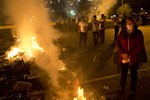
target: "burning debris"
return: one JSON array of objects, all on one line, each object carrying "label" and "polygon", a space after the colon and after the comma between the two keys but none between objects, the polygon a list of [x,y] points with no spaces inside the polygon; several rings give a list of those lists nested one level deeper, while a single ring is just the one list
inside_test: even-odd
[{"label": "burning debris", "polygon": [[[14,46],[15,47],[12,46],[10,50],[5,52],[7,56],[6,59],[13,60],[21,58],[24,58],[24,60],[28,60],[34,58],[35,56],[35,52],[39,52],[37,53],[42,52],[40,53],[44,52],[44,49],[40,47],[38,43],[36,42],[36,38],[34,37],[32,37],[30,42],[32,43],[27,46],[29,47],[25,49],[20,47],[21,48]],[[19,42],[21,41],[17,41],[17,44],[21,43]],[[16,39],[18,40],[17,37]]]},{"label": "burning debris", "polygon": [[[1,64],[0,71],[0,95],[1,93],[0,98],[11,99],[31,100],[35,99],[44,100],[47,98],[56,100],[58,98],[62,99],[63,97],[64,99],[67,92],[70,93],[65,97],[70,99],[74,97],[74,91],[73,93],[74,87],[75,79],[75,74],[69,70],[63,67],[59,71],[59,79],[58,77],[59,85],[60,85],[59,88],[55,88],[51,83],[47,83],[52,79],[49,79],[47,72],[41,69],[36,65],[35,65],[33,61],[26,62],[25,63],[23,59],[18,59],[11,61],[7,59],[8,60],[2,63],[4,64]],[[69,98],[68,96],[69,94]],[[63,94],[64,93],[66,94]]]},{"label": "burning debris", "polygon": [[[19,99],[24,100],[37,100],[35,99],[46,100],[48,99],[53,100],[71,100],[75,97],[76,89],[76,82],[77,78],[76,74],[71,71],[72,70],[67,69],[65,65],[59,57],[60,53],[57,47],[54,42],[59,38],[59,32],[49,25],[49,18],[50,18],[49,14],[45,9],[43,0],[18,0],[16,4],[16,0],[5,0],[6,4],[4,7],[6,14],[10,19],[9,20],[14,24],[16,33],[17,39],[14,44],[9,50],[5,52],[6,54],[2,57],[0,57],[1,64],[0,71],[0,91],[1,96],[6,98],[15,100]],[[83,94],[83,89],[79,88],[78,96],[74,100],[86,100]],[[67,49],[63,48],[62,51],[67,51]]]}]

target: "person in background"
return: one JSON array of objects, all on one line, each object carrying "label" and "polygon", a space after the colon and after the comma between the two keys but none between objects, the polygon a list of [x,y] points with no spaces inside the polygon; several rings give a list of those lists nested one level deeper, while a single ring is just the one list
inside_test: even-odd
[{"label": "person in background", "polygon": [[79,45],[79,47],[85,46],[86,45],[87,37],[87,27],[88,25],[86,21],[85,22],[85,17],[81,17],[81,18],[78,25],[78,30],[80,34]]},{"label": "person in background", "polygon": [[103,14],[101,14],[101,17],[99,21],[99,29],[100,39],[100,43],[104,43],[105,39],[105,28],[106,16]]},{"label": "person in background", "polygon": [[114,41],[116,41],[119,31],[120,23],[118,16],[119,15],[115,15],[113,18],[114,28]]},{"label": "person in background", "polygon": [[130,90],[129,95],[135,96],[134,95],[136,91],[136,88],[138,79],[137,70],[140,62],[140,58],[139,54],[141,51],[141,50],[145,48],[144,43],[144,39],[142,31],[138,29],[138,27],[136,21],[133,17],[128,17],[126,20],[126,28],[125,30],[121,30],[119,35],[118,35],[116,44],[117,50],[119,53],[120,60],[121,72],[120,82],[120,86],[118,90],[119,92],[123,92],[125,88],[126,84],[127,78],[128,69],[130,69],[131,80],[130,85]]},{"label": "person in background", "polygon": [[93,16],[92,25],[92,32],[94,44],[96,47],[98,45],[99,33],[99,21],[97,20],[97,16],[95,15]]},{"label": "person in background", "polygon": [[146,21],[147,23],[146,18],[146,14],[145,13],[141,15],[142,22],[142,26],[146,25]]},{"label": "person in background", "polygon": [[121,30],[127,29],[126,28],[126,20],[127,16],[124,14],[122,17],[120,24],[121,24]]}]

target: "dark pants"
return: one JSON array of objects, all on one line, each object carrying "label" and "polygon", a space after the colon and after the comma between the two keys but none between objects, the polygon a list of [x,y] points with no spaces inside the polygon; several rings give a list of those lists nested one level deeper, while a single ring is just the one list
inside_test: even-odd
[{"label": "dark pants", "polygon": [[115,27],[115,31],[114,40],[116,40],[119,32],[119,26],[115,26],[114,29]]},{"label": "dark pants", "polygon": [[131,78],[130,83],[130,91],[136,92],[134,91],[136,91],[136,87],[138,78],[137,71],[139,64],[132,65],[126,64],[122,64],[121,62],[121,73],[120,86],[123,88],[125,88],[127,79],[128,67],[130,70],[130,74]]},{"label": "dark pants", "polygon": [[87,32],[80,32],[79,47],[81,47],[82,45],[85,46],[86,44],[87,36]]},{"label": "dark pants", "polygon": [[100,35],[99,36],[99,31],[95,31],[97,32],[92,32],[93,36],[94,45],[97,46],[99,37]]},{"label": "dark pants", "polygon": [[103,43],[104,43],[105,39],[105,29],[100,29],[99,33],[100,31],[100,42]]}]

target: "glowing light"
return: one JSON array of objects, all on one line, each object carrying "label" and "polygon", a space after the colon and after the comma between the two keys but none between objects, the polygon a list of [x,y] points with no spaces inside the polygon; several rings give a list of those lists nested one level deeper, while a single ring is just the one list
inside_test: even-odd
[{"label": "glowing light", "polygon": [[60,66],[61,65],[59,69],[61,71],[69,70],[65,67],[67,66],[62,62],[61,62]]},{"label": "glowing light", "polygon": [[74,16],[75,14],[75,13],[72,9],[70,12],[71,16]]},{"label": "glowing light", "polygon": [[31,46],[30,48],[30,43],[27,47],[29,48],[25,48],[23,49],[22,47],[18,48],[14,47],[9,51],[6,52],[7,56],[6,60],[7,59],[12,59],[15,58],[13,59],[18,58],[23,55],[19,55],[21,54],[25,54],[24,55],[29,57],[30,58],[34,57],[34,55],[37,50],[41,52],[44,52],[43,47],[42,49],[36,41],[35,42],[36,38],[34,37],[32,37],[31,42]]},{"label": "glowing light", "polygon": [[37,38],[33,37],[32,38],[32,47],[33,49],[37,49],[41,51],[42,52],[44,52],[43,48],[41,48],[35,40]]},{"label": "glowing light", "polygon": [[10,52],[6,52],[9,53],[7,55],[7,59],[11,59],[15,57],[16,58],[18,58],[18,54],[21,52],[23,52],[21,49],[17,48],[13,48]]},{"label": "glowing light", "polygon": [[109,9],[109,7],[106,7],[106,9]]},{"label": "glowing light", "polygon": [[74,100],[86,100],[86,99],[83,94],[84,94],[83,91],[84,90],[80,87],[78,87],[78,94],[77,98],[74,98]]}]

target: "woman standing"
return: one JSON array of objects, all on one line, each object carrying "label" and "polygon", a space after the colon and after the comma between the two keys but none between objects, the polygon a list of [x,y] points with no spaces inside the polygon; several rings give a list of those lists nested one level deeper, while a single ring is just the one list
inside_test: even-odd
[{"label": "woman standing", "polygon": [[145,48],[144,45],[144,38],[142,33],[138,28],[136,21],[133,17],[128,17],[126,20],[126,29],[121,31],[117,38],[117,49],[119,53],[120,59],[121,73],[120,86],[118,91],[124,91],[126,85],[127,77],[127,73],[129,68],[130,70],[131,79],[130,90],[129,94],[133,96],[136,91],[137,82],[138,78],[137,71],[140,61],[140,57],[139,54],[141,50]]}]

